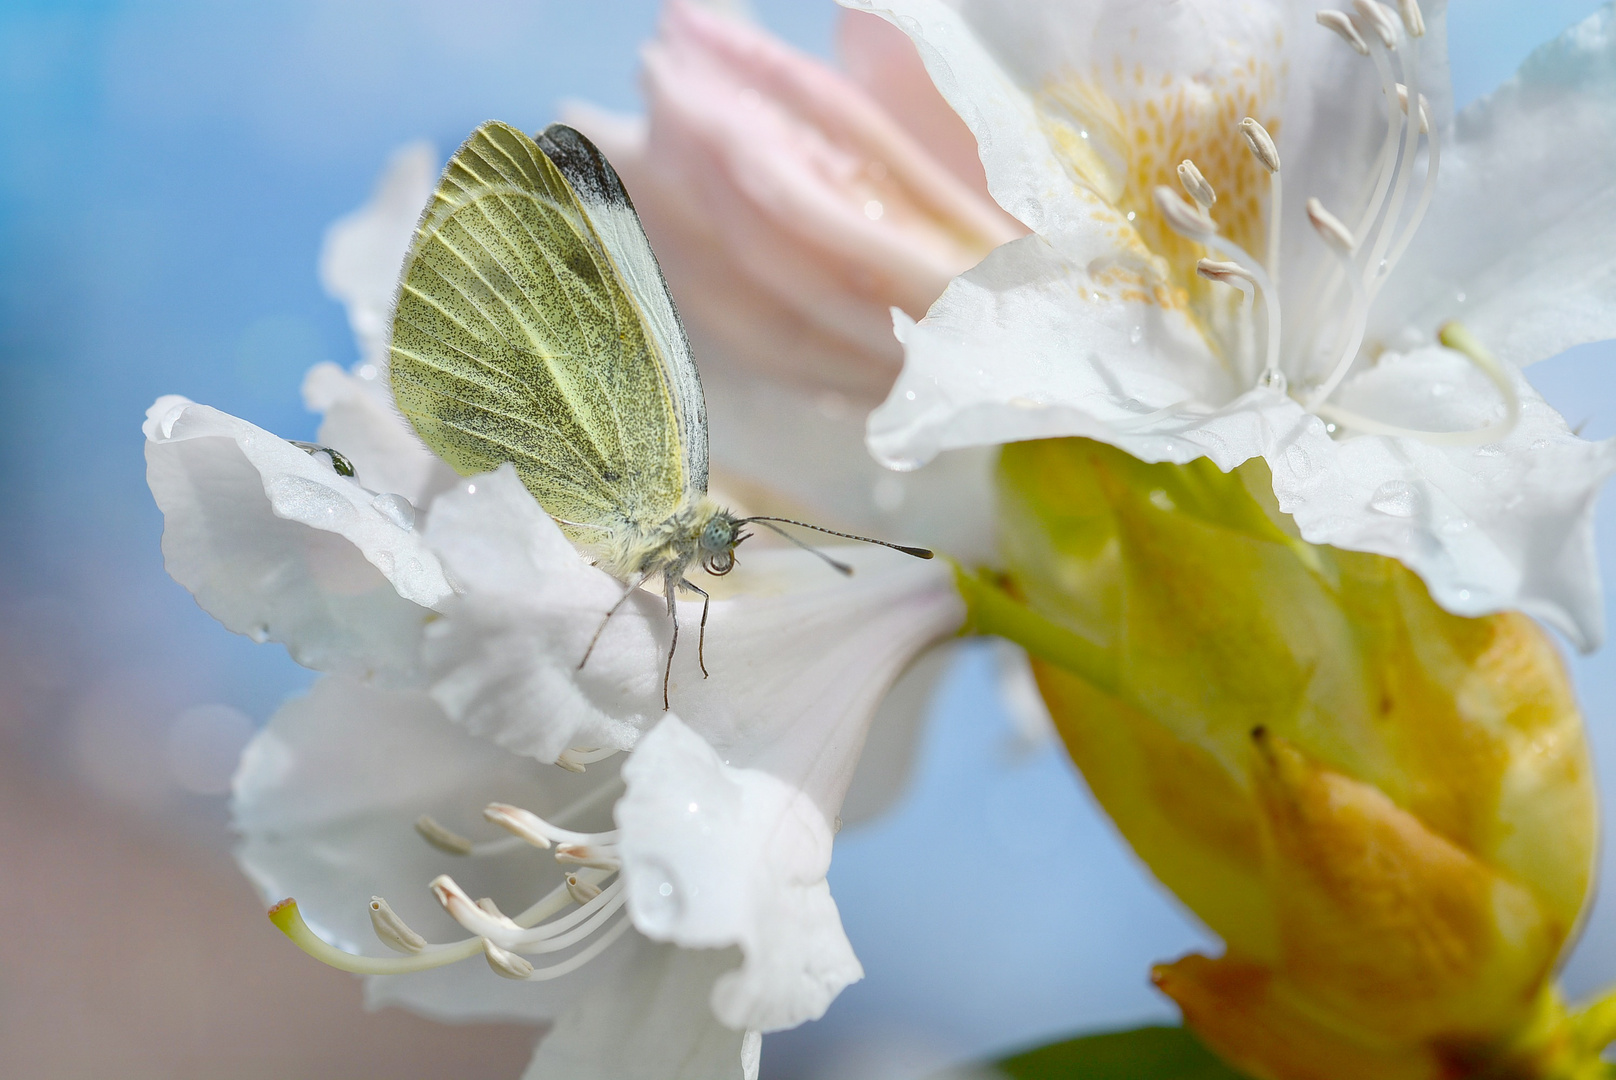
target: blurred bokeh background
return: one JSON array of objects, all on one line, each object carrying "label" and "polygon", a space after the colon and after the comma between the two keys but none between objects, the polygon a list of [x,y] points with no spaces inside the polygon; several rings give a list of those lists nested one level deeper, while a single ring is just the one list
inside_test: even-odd
[{"label": "blurred bokeh background", "polygon": [[[0,720],[0,1075],[11,1077],[517,1077],[533,1035],[515,1026],[445,1027],[398,1012],[364,1015],[356,981],[307,961],[274,932],[231,860],[225,794],[237,750],[282,700],[311,681],[277,646],[259,646],[221,630],[162,570],[159,517],[144,484],[139,420],[157,394],[179,392],[296,439],[314,437],[298,388],[310,364],[356,358],[343,309],[322,293],[314,268],[325,226],[362,203],[392,149],[424,137],[446,154],[478,121],[494,116],[537,129],[570,97],[635,112],[637,47],[655,28],[653,0],[287,1],[249,4],[208,0],[0,0]],[[948,1062],[1070,1034],[1174,1016],[1146,982],[1147,965],[1200,943],[1202,934],[1148,881],[1097,814],[1059,749],[1020,738],[996,694],[988,656],[968,648],[935,707],[908,792],[890,814],[839,837],[831,883],[869,977],[843,994],[824,1021],[766,1040],[763,1074],[771,1080],[917,1076]],[[1505,78],[1533,46],[1597,8],[1595,0],[1452,0],[1452,67],[1461,106]],[[1533,369],[1533,379],[1588,437],[1616,435],[1616,349],[1589,346]],[[1616,652],[1571,658],[1608,790],[1616,789]],[[756,17],[798,48],[830,57],[837,10],[828,0],[758,0]],[[1573,996],[1616,979],[1616,901],[1597,905],[1565,976]],[[1600,512],[1602,569],[1616,576],[1616,510]]]}]

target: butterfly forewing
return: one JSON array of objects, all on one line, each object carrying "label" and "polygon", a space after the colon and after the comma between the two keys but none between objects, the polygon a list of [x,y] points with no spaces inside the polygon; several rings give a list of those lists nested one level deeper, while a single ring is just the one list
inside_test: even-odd
[{"label": "butterfly forewing", "polygon": [[660,347],[578,195],[552,160],[525,133],[493,121],[476,130],[451,160],[417,232],[401,283],[390,346],[391,377],[396,402],[429,446],[464,475],[511,463],[540,504],[559,519],[614,528],[624,522],[660,522],[678,510],[689,484],[680,402]]},{"label": "butterfly forewing", "polygon": [[579,132],[565,124],[553,124],[536,140],[541,150],[554,162],[571,187],[637,307],[662,361],[678,419],[685,465],[687,492],[706,493],[708,480],[707,426],[703,393],[682,322],[638,216],[615,170],[598,148]]}]

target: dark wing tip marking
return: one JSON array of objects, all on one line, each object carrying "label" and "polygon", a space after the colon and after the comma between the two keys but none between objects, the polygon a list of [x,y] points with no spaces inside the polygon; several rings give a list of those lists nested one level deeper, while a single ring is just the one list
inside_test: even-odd
[{"label": "dark wing tip marking", "polygon": [[534,139],[540,149],[555,165],[585,203],[600,204],[634,210],[632,202],[616,171],[601,151],[584,134],[565,124],[553,123]]}]

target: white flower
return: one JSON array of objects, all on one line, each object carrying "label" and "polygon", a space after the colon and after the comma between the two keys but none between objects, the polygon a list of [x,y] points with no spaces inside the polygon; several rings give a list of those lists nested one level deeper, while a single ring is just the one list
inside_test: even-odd
[{"label": "white flower", "polygon": [[[662,659],[669,641],[667,613],[649,593],[617,610],[581,669],[578,661],[622,587],[578,556],[508,467],[473,479],[434,504],[425,537],[462,593],[440,603],[428,649],[431,692],[385,690],[334,677],[281,711],[250,749],[237,782],[237,824],[246,839],[241,860],[267,897],[298,896],[323,936],[355,951],[374,909],[381,939],[411,955],[394,960],[341,955],[301,928],[291,907],[277,912],[293,939],[327,962],[365,974],[397,973],[401,985],[372,992],[440,1016],[497,1015],[558,1019],[534,1063],[567,1061],[575,1076],[662,1076],[679,1055],[661,1041],[601,1040],[602,1009],[627,1031],[676,1029],[737,1069],[746,1033],[786,1028],[820,1016],[842,987],[862,976],[825,881],[838,814],[879,700],[916,653],[959,627],[965,615],[948,567],[877,549],[836,551],[859,571],[845,580],[805,551],[755,551],[716,588],[705,630],[705,678],[692,640],[677,655],[671,692],[678,715],[660,711]],[[427,885],[469,938],[429,947],[387,905],[426,895]],[[556,991],[512,992],[485,971],[480,985],[460,974],[413,975],[482,954],[507,981],[559,984]],[[464,840],[478,814],[523,842]],[[652,941],[700,951],[737,946],[740,952],[679,958]],[[472,870],[440,877],[447,853],[459,854]],[[685,625],[698,626],[701,607],[683,607]],[[706,997],[708,1012],[693,1013],[690,996]],[[474,902],[468,884],[499,903]],[[554,860],[533,858],[536,847],[553,848]],[[461,736],[449,718],[487,739]],[[633,749],[618,771],[614,751]]]},{"label": "white flower", "polygon": [[[1608,8],[1532,58],[1514,82],[1450,120],[1441,4],[1355,5],[1351,16],[1320,11],[1314,4],[1092,0],[952,7],[940,0],[847,0],[889,18],[913,37],[938,87],[977,135],[994,197],[1036,234],[1003,246],[953,283],[918,326],[901,323],[907,367],[868,427],[871,449],[890,464],[916,466],[944,449],[1075,434],[1105,440],[1149,461],[1210,458],[1224,470],[1259,455],[1269,464],[1278,501],[1309,541],[1396,556],[1421,575],[1444,608],[1466,615],[1518,607],[1592,648],[1603,634],[1589,517],[1596,489],[1616,465],[1612,444],[1581,441],[1515,370],[1572,344],[1616,335],[1616,263],[1608,239],[1616,207],[1616,104],[1607,75],[1616,44]],[[1418,103],[1411,124],[1398,96]]]},{"label": "white flower", "polygon": [[[556,1021],[534,1061],[535,1075],[613,1078],[755,1074],[760,1033],[818,1018],[843,986],[861,976],[825,879],[841,808],[882,698],[914,657],[965,620],[951,567],[872,547],[835,551],[858,572],[846,579],[805,550],[747,550],[734,573],[711,583],[712,606],[680,605],[687,634],[671,671],[675,716],[660,707],[671,622],[657,597],[635,595],[601,626],[623,587],[577,553],[508,467],[458,484],[426,508],[362,482],[399,465],[297,445],[205,406],[172,396],[154,404],[146,425],[150,483],[165,516],[164,550],[172,573],[231,629],[285,643],[299,661],[334,673],[280,712],[249,748],[235,786],[243,865],[270,901],[297,895],[319,930],[305,928],[296,905],[280,905],[273,916],[305,949],[345,970],[389,976],[371,995],[446,1017],[499,1016]],[[460,926],[461,941],[430,947],[411,926],[441,937],[421,912],[431,896]],[[370,415],[365,382],[332,372],[360,419]],[[377,935],[402,958],[358,956],[359,942]],[[514,834],[499,842],[464,839],[496,824]],[[445,965],[483,955],[495,974]]]}]

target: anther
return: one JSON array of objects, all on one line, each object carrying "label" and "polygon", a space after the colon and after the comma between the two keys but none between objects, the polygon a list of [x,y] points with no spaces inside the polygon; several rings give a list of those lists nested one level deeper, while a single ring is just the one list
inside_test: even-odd
[{"label": "anther", "polygon": [[1375,33],[1388,50],[1394,50],[1396,46],[1396,25],[1387,9],[1375,0],[1353,0],[1356,11]]},{"label": "anther", "polygon": [[426,940],[406,924],[382,897],[373,896],[369,906],[371,923],[378,939],[394,951],[408,955],[420,953],[427,945]]},{"label": "anther", "polygon": [[1342,255],[1350,256],[1354,247],[1353,236],[1343,223],[1326,209],[1318,198],[1308,198],[1306,205],[1306,214],[1315,230],[1325,242]]},{"label": "anther", "polygon": [[1249,147],[1260,163],[1271,173],[1280,172],[1280,159],[1274,141],[1262,124],[1249,116],[1240,121],[1239,127]]},{"label": "anther", "polygon": [[559,863],[602,869],[615,870],[620,868],[620,860],[612,849],[588,844],[561,844],[556,847],[555,859]]},{"label": "anther", "polygon": [[1399,11],[1408,34],[1412,38],[1423,37],[1426,31],[1422,13],[1417,0],[1398,0]]},{"label": "anther", "polygon": [[1239,281],[1255,286],[1256,282],[1255,278],[1247,268],[1235,262],[1202,258],[1197,264],[1197,271],[1199,275],[1210,280],[1232,285]]},{"label": "anther", "polygon": [[552,846],[551,841],[544,833],[535,828],[531,820],[536,817],[519,808],[503,804],[489,804],[484,811],[485,819],[508,830],[534,846],[547,849]]},{"label": "anther", "polygon": [[1350,45],[1359,54],[1367,56],[1369,52],[1368,46],[1346,13],[1336,10],[1328,9],[1319,11],[1315,16],[1318,24],[1332,30]]},{"label": "anther", "polygon": [[499,976],[514,980],[526,980],[533,974],[534,966],[524,958],[499,947],[485,938],[483,942],[484,953],[490,967]]},{"label": "anther", "polygon": [[1186,159],[1177,166],[1177,175],[1185,193],[1204,211],[1210,211],[1217,199],[1216,192],[1192,160]]},{"label": "anther", "polygon": [[575,903],[581,905],[586,904],[601,894],[602,890],[598,885],[582,880],[578,874],[572,873],[567,876],[565,882],[568,893]]},{"label": "anther", "polygon": [[1172,230],[1189,239],[1201,240],[1210,236],[1217,230],[1211,218],[1203,211],[1187,202],[1169,187],[1157,186],[1152,193],[1156,207]]},{"label": "anther", "polygon": [[[1430,119],[1429,100],[1421,93],[1420,98],[1420,134],[1428,134],[1430,130]],[[1405,115],[1409,113],[1408,90],[1406,84],[1398,83],[1397,88],[1398,97],[1400,106]]]},{"label": "anther", "polygon": [[434,847],[448,854],[463,856],[472,854],[474,844],[470,840],[448,829],[429,815],[423,814],[415,821],[415,829],[421,837]]},{"label": "anther", "polygon": [[499,924],[499,928],[519,933],[522,928],[498,912],[497,908],[491,912],[474,902],[454,880],[447,875],[440,875],[431,882],[429,886],[435,897],[454,920],[474,933],[491,921]]}]

